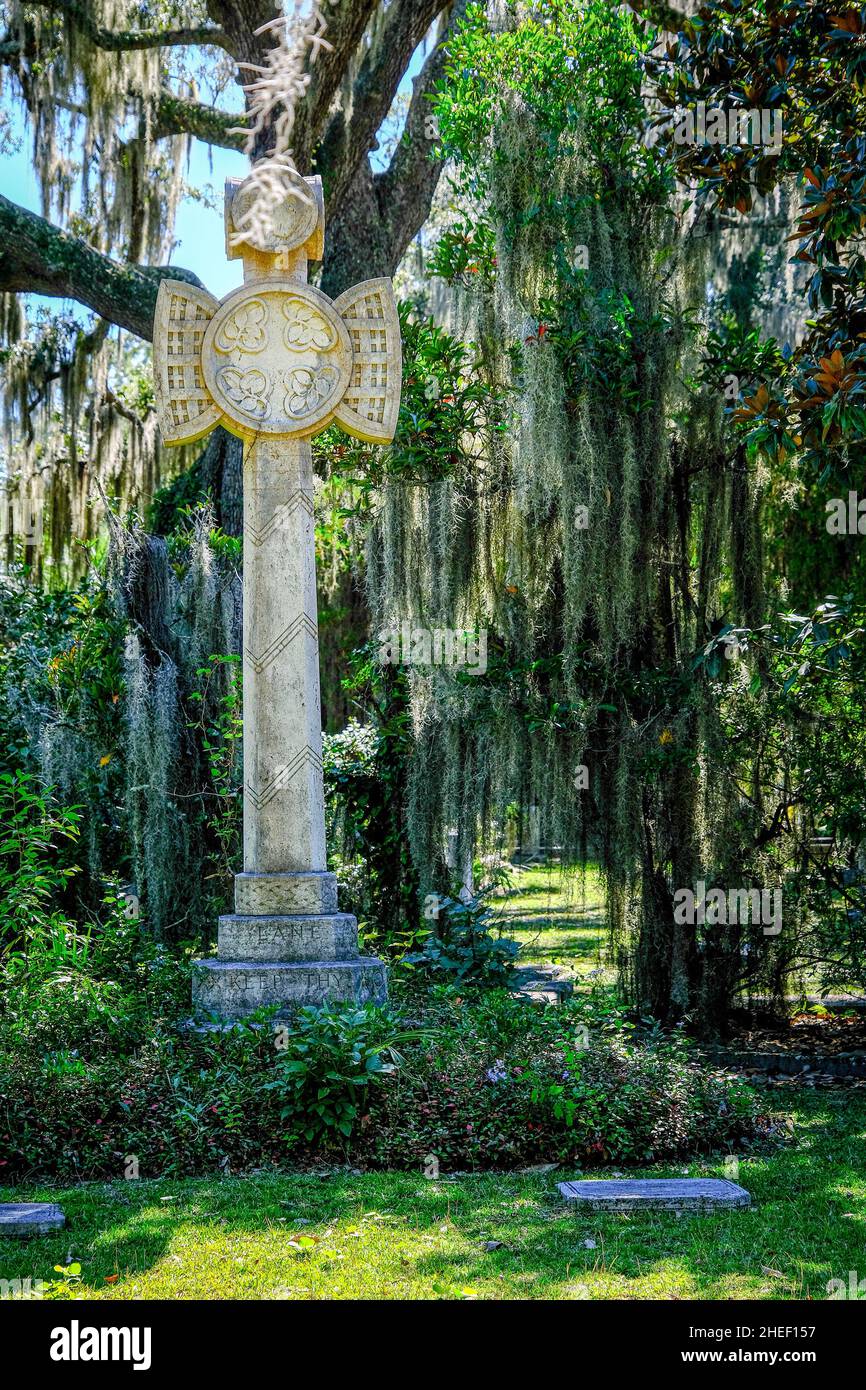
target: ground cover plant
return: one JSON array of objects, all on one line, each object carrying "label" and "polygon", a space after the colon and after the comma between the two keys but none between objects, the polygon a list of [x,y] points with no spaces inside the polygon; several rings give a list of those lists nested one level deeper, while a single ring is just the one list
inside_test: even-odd
[{"label": "ground cover plant", "polygon": [[[557,1201],[554,1183],[579,1171],[567,1164],[553,1172],[476,1174],[371,1173],[325,1165],[307,1174],[114,1182],[70,1186],[33,1184],[27,1191],[38,1199],[62,1201],[71,1230],[30,1243],[26,1268],[49,1285],[51,1298],[378,1299],[650,1299],[827,1299],[830,1280],[843,1281],[861,1260],[866,1194],[862,1139],[866,1110],[863,1093],[799,1091],[780,1094],[775,1105],[789,1132],[786,1142],[763,1153],[740,1155],[738,1176],[755,1198],[751,1212],[682,1217],[666,1213],[580,1217]],[[723,1177],[734,1171],[719,1158],[646,1168],[651,1176]],[[0,1241],[0,1278],[23,1272],[20,1246]]]}]

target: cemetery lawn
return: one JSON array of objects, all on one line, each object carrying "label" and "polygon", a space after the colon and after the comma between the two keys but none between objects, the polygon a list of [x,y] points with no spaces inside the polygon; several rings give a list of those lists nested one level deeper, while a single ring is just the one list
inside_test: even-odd
[{"label": "cemetery lawn", "polygon": [[510,886],[491,899],[496,929],[520,943],[520,963],[563,964],[572,970],[579,981],[587,984],[614,985],[616,976],[608,956],[609,935],[604,918],[603,891],[596,865],[588,864],[584,876],[577,870],[552,864],[512,868]]},{"label": "cemetery lawn", "polygon": [[[437,1299],[783,1299],[827,1298],[827,1281],[864,1268],[866,1220],[866,1090],[840,1089],[818,1091],[781,1089],[768,1092],[768,1108],[795,1121],[792,1142],[766,1156],[741,1158],[739,1180],[752,1193],[753,1209],[707,1216],[643,1215],[578,1215],[560,1202],[555,1182],[577,1175],[566,1167],[549,1174],[480,1174],[433,1182],[411,1173],[354,1173],[345,1169],[297,1176],[148,1181],[0,1190],[0,1200],[57,1200],[67,1213],[67,1230],[28,1242],[0,1241],[0,1278],[30,1277],[59,1281],[53,1296],[111,1299]],[[721,1160],[641,1170],[651,1176],[725,1176]],[[67,1281],[52,1270],[73,1260],[81,1265],[80,1282]]]}]

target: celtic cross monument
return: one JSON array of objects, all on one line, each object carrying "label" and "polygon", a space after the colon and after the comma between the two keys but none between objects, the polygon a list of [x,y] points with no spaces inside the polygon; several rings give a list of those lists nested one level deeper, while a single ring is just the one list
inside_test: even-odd
[{"label": "celtic cross monument", "polygon": [[264,1004],[278,1003],[283,1016],[299,1005],[335,1000],[383,1000],[387,975],[382,961],[358,956],[356,919],[338,910],[336,880],[327,870],[324,820],[311,437],[335,421],[348,433],[371,443],[393,439],[401,388],[401,334],[390,280],[367,280],[332,300],[306,282],[308,259],[322,259],[324,215],[321,181],[284,170],[285,196],[265,228],[255,216],[256,187],[251,179],[226,184],[226,238],[228,258],[243,257],[244,285],[218,302],[204,290],[168,278],[161,282],[155,315],[154,366],[160,427],[165,444],[191,443],[220,424],[243,440],[243,663],[244,863],[235,880],[235,912],[219,920],[217,958],[196,962],[192,999],[197,1010],[233,1020]]}]

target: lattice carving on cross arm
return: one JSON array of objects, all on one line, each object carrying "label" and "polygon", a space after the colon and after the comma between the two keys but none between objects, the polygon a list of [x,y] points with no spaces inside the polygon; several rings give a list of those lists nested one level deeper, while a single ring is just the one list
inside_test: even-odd
[{"label": "lattice carving on cross arm", "polygon": [[205,291],[185,282],[163,279],[160,284],[154,320],[153,353],[155,387],[158,415],[163,442],[168,445],[189,443],[203,437],[221,420],[222,415],[204,381],[201,365],[201,350],[205,330],[217,307],[217,301]]},{"label": "lattice carving on cross arm", "polygon": [[383,278],[362,282],[343,293],[334,303],[349,332],[353,349],[353,365],[351,381],[334,417],[346,432],[367,442],[384,443],[393,439],[399,408],[402,377],[402,362],[399,318],[391,280]]}]

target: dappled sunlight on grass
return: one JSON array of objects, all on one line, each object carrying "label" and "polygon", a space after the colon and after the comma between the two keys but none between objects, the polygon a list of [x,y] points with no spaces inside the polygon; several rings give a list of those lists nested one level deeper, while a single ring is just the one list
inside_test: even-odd
[{"label": "dappled sunlight on grass", "polygon": [[569,967],[582,977],[598,972],[592,983],[612,983],[615,974],[606,959],[607,932],[604,924],[602,888],[597,870],[592,864],[584,871],[551,864],[515,869],[511,888],[493,901],[497,928],[520,943],[520,964],[561,964]]},{"label": "dappled sunlight on grass", "polygon": [[525,867],[513,866],[510,885],[494,898],[494,902],[509,911],[517,909],[535,912],[554,909],[580,910],[583,906],[599,905],[602,900],[601,881],[596,867],[590,864],[584,872],[575,867],[563,867],[558,864],[545,864]]},{"label": "dappled sunlight on grass", "polygon": [[[69,1286],[68,1295],[104,1298],[462,1298],[759,1299],[825,1298],[827,1281],[864,1266],[862,1222],[866,1213],[866,1156],[861,1141],[866,1119],[866,1098],[861,1091],[826,1095],[789,1091],[767,1106],[795,1114],[794,1140],[768,1154],[739,1156],[739,1180],[754,1196],[752,1210],[704,1215],[578,1213],[560,1203],[555,1182],[579,1173],[566,1167],[549,1174],[482,1174],[428,1182],[418,1174],[329,1172],[221,1179],[145,1181],[19,1192],[19,1198],[60,1201],[68,1217],[67,1230],[22,1245],[0,1240],[0,1277],[56,1278],[53,1266],[77,1259],[82,1267],[82,1284]],[[724,1157],[644,1170],[654,1176],[725,1176]]]}]

